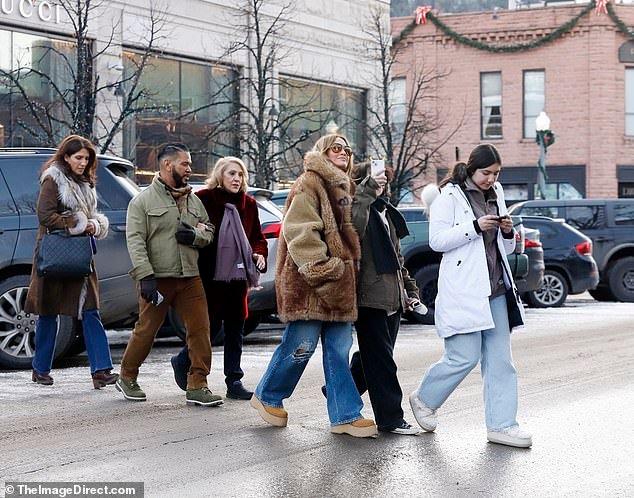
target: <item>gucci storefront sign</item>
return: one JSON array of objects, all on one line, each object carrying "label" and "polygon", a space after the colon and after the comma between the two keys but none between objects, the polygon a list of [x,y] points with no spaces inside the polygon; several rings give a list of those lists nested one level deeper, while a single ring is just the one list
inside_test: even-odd
[{"label": "gucci storefront sign", "polygon": [[57,24],[61,22],[61,7],[53,2],[48,0],[0,0],[0,12],[6,15],[17,14],[24,18],[29,18],[36,17],[45,22],[53,22]]}]

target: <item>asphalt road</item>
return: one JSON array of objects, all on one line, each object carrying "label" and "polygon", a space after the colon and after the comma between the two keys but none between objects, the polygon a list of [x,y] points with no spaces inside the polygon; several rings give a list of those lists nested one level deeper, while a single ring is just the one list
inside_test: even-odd
[{"label": "asphalt road", "polygon": [[[138,380],[148,395],[147,403],[125,402],[114,389],[92,390],[85,356],[71,360],[53,372],[56,382],[52,388],[31,384],[28,371],[0,372],[0,487],[7,481],[144,481],[147,497],[232,496],[309,496],[381,497],[388,496],[634,496],[634,304],[594,302],[586,297],[569,299],[564,309],[530,310],[528,327],[513,334],[514,356],[520,379],[520,423],[533,433],[534,448],[525,451],[486,443],[480,373],[474,370],[440,410],[437,433],[418,436],[383,435],[365,440],[329,434],[325,403],[319,389],[323,381],[320,350],[315,354],[293,397],[285,405],[290,414],[288,428],[268,427],[246,402],[228,400],[219,408],[189,407],[173,380],[168,358],[177,350],[177,343],[165,341],[155,347]],[[416,387],[426,368],[440,356],[443,347],[432,326],[404,325],[395,351],[402,388],[406,394]],[[249,337],[244,356],[245,384],[255,387],[281,334],[277,329]],[[222,392],[222,350],[215,347],[210,389]],[[113,358],[119,363],[127,332],[114,333]],[[407,401],[403,402],[407,420],[414,422]],[[364,415],[372,416],[367,395]]]}]

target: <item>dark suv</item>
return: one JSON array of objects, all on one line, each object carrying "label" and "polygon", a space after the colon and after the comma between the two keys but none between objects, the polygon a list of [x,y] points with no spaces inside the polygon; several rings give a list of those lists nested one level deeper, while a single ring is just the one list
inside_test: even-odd
[{"label": "dark suv", "polygon": [[578,199],[574,200],[533,200],[516,203],[508,209],[514,215],[544,216],[562,220],[591,238],[593,245],[593,256],[598,266],[600,277],[599,285],[589,293],[598,300],[615,300],[629,302],[634,302],[634,199]]},{"label": "dark suv", "polygon": [[[55,149],[20,149],[0,148],[0,369],[30,368],[34,349],[34,328],[38,316],[23,313],[23,308],[29,283],[38,223],[36,208],[39,191],[39,172],[42,166],[54,153]],[[132,163],[116,157],[99,155],[97,178],[98,209],[110,219],[110,230],[107,238],[98,242],[96,265],[99,273],[101,312],[103,322],[106,327],[131,323],[136,316],[138,304],[134,283],[128,274],[131,264],[126,245],[125,234],[126,211],[130,199],[138,192],[138,188],[131,179]],[[60,316],[56,350],[56,358],[83,350],[83,340],[79,323],[70,317]]]}]

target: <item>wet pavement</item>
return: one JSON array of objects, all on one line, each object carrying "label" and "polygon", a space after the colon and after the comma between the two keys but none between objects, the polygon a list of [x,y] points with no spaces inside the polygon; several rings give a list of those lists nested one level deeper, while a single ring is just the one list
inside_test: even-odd
[{"label": "wet pavement", "polygon": [[[634,496],[634,304],[596,302],[584,297],[571,297],[562,309],[528,310],[528,326],[513,336],[514,357],[520,380],[519,423],[533,433],[534,447],[525,451],[487,443],[479,371],[474,370],[440,410],[437,433],[418,436],[381,435],[376,439],[361,440],[329,433],[324,399],[319,389],[323,381],[320,349],[315,353],[293,397],[284,404],[290,413],[288,428],[269,428],[247,402],[227,400],[221,408],[186,407],[184,393],[175,386],[168,358],[180,348],[172,339],[161,339],[142,368],[139,381],[149,397],[146,403],[125,402],[113,388],[93,391],[85,355],[65,361],[54,369],[55,385],[49,388],[31,383],[28,371],[0,372],[0,488],[6,480],[45,481],[144,481],[147,496],[347,496]],[[417,386],[426,368],[440,357],[443,347],[432,326],[403,325],[395,352],[405,396]],[[253,388],[263,372],[282,332],[278,327],[247,337],[244,356],[245,384]],[[215,348],[210,388],[223,394],[222,348]],[[113,360],[119,363],[129,331],[111,331]],[[414,422],[406,397],[403,405],[407,420]],[[366,394],[364,415],[373,416]]]}]

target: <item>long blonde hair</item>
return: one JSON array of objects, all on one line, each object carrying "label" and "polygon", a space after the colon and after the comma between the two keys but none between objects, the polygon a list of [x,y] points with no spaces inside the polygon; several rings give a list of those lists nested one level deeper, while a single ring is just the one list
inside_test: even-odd
[{"label": "long blonde hair", "polygon": [[225,171],[231,164],[237,164],[243,173],[243,181],[239,192],[246,192],[248,183],[248,173],[245,164],[240,158],[232,156],[226,156],[219,159],[215,164],[209,176],[205,182],[210,190],[218,187],[222,188],[223,182],[222,178]]}]

